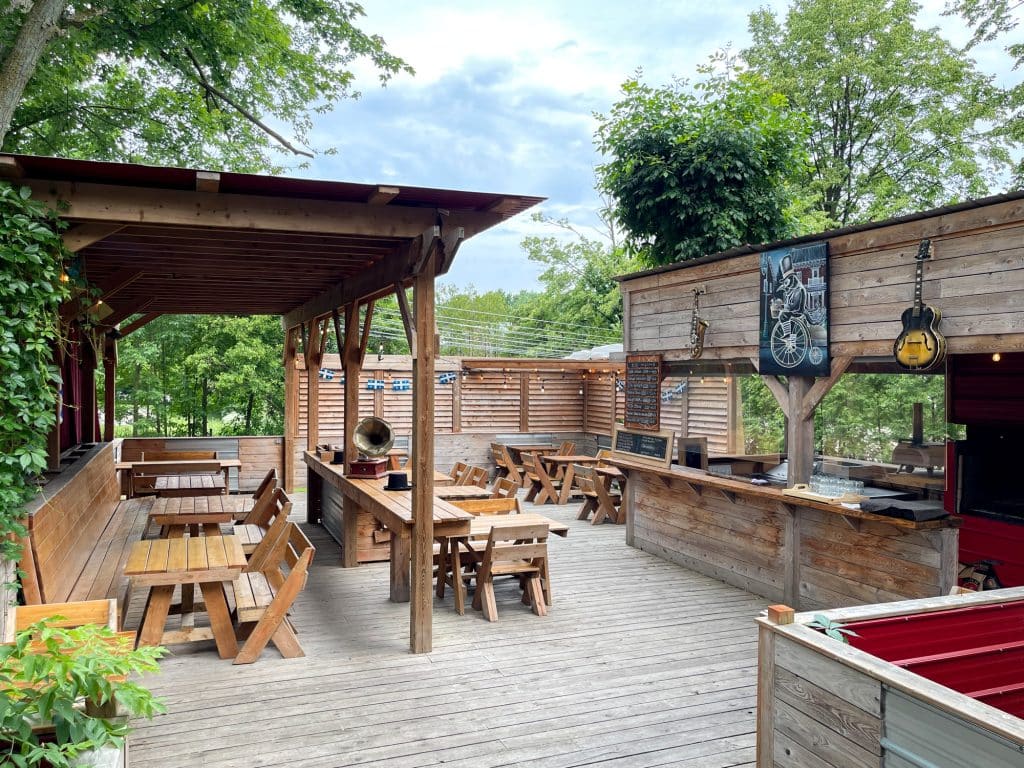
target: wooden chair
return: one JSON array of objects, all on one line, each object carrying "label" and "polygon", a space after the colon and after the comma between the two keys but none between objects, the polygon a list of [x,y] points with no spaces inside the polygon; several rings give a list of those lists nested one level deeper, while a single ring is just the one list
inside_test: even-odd
[{"label": "wooden chair", "polygon": [[609,461],[612,456],[612,451],[609,449],[599,449],[595,457],[599,459],[597,466],[607,466]]},{"label": "wooden chair", "polygon": [[117,601],[113,599],[103,599],[85,601],[58,603],[50,603],[27,606],[12,606],[3,639],[4,644],[15,642],[15,634],[42,620],[57,616],[64,617],[59,620],[48,622],[50,626],[66,628],[78,627],[87,624],[97,624],[117,631],[119,624]]},{"label": "wooden chair", "polygon": [[525,499],[540,504],[557,501],[559,494],[558,488],[560,483],[548,474],[539,456],[528,452],[523,452],[522,455],[527,479],[529,486]]},{"label": "wooden chair", "polygon": [[288,612],[295,599],[305,586],[308,570],[316,550],[298,526],[279,514],[250,558],[245,570],[233,583],[234,596],[239,633],[247,639],[235,658],[234,664],[254,663],[269,642],[273,642],[283,657],[290,658],[305,656],[287,616]]},{"label": "wooden chair", "polygon": [[252,496],[255,500],[260,499],[268,490],[272,490],[276,488],[280,485],[276,468],[271,468],[257,487]]},{"label": "wooden chair", "polygon": [[556,454],[562,456],[574,455],[576,450],[575,442],[566,440],[562,442]]},{"label": "wooden chair", "polygon": [[455,485],[460,484],[460,480],[468,469],[468,465],[464,462],[456,462],[449,472],[449,476],[453,479]]},{"label": "wooden chair", "polygon": [[474,466],[468,466],[466,470],[459,479],[456,480],[456,485],[465,486],[477,486],[481,488],[486,488],[489,473],[485,468]]},{"label": "wooden chair", "polygon": [[502,575],[514,575],[520,577],[525,583],[524,601],[528,601],[537,616],[547,615],[547,606],[541,577],[547,573],[547,547],[548,527],[545,523],[528,525],[492,527],[479,567],[474,571],[464,572],[463,576],[477,579],[477,587],[473,602],[474,609],[481,610],[488,621],[495,622],[498,617],[493,584],[494,577]]},{"label": "wooden chair", "polygon": [[519,483],[515,481],[510,476],[506,477],[497,477],[492,487],[492,493],[491,498],[512,498],[516,497],[519,487]]},{"label": "wooden chair", "polygon": [[520,500],[514,496],[504,498],[478,499],[466,499],[452,500],[450,503],[474,515],[487,514],[491,515],[522,514],[522,509]]},{"label": "wooden chair", "polygon": [[587,520],[591,512],[597,513],[601,509],[602,493],[608,498],[608,502],[617,509],[621,501],[618,494],[610,494],[605,487],[603,481],[597,476],[592,467],[574,465],[574,474],[576,483],[584,497],[584,501],[577,514],[577,520]]},{"label": "wooden chair", "polygon": [[266,533],[277,519],[282,517],[287,520],[291,512],[293,504],[282,488],[276,488],[260,498],[246,516],[235,524],[234,533],[240,538],[243,550],[247,555],[251,555],[264,538]]},{"label": "wooden chair", "polygon": [[496,479],[506,477],[518,486],[523,484],[523,467],[515,462],[512,458],[506,446],[500,443],[491,443],[490,445],[492,458],[496,466]]}]

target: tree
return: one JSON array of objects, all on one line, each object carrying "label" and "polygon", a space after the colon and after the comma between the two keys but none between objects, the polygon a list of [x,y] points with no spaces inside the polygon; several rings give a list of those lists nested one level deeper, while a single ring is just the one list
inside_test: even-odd
[{"label": "tree", "polygon": [[754,43],[741,54],[748,65],[812,120],[809,149],[812,162],[803,180],[831,226],[879,219],[985,195],[991,171],[1009,161],[1004,143],[984,129],[984,122],[999,118],[998,95],[991,78],[978,73],[973,61],[931,29],[918,29],[914,23],[919,6],[910,0],[794,0],[782,23],[768,8],[751,13],[749,25]]},{"label": "tree", "polygon": [[774,241],[794,232],[792,206],[795,195],[787,182],[803,162],[802,142],[805,132],[803,117],[789,108],[785,99],[769,89],[761,78],[729,68],[725,74],[711,76],[709,68],[702,68],[707,79],[695,84],[692,93],[684,79],[669,86],[654,89],[632,78],[621,87],[625,97],[614,105],[609,115],[598,115],[597,146],[610,160],[598,167],[598,187],[615,201],[611,213],[627,234],[627,246],[649,264],[664,264],[706,255],[743,244]]},{"label": "tree", "polygon": [[[947,13],[958,13],[975,31],[968,49],[981,42],[994,40],[1002,35],[1011,33],[1019,24],[1021,10],[1024,6],[1024,0],[957,0],[951,4]],[[1024,83],[1019,83],[1003,93],[1010,115],[996,127],[994,132],[1019,146],[1024,142]],[[1006,50],[1015,61],[1014,69],[1019,70],[1024,64],[1024,42],[1007,45]],[[1018,160],[1015,171],[1015,185],[1024,188],[1024,160]]]},{"label": "tree", "polygon": [[309,155],[310,108],[323,112],[342,98],[354,96],[352,62],[368,58],[384,83],[396,72],[411,71],[403,61],[387,52],[382,38],[361,32],[354,24],[363,11],[359,4],[340,0],[55,0],[0,0],[0,145],[5,150],[106,160],[124,160],[248,171],[274,169],[272,151]]}]

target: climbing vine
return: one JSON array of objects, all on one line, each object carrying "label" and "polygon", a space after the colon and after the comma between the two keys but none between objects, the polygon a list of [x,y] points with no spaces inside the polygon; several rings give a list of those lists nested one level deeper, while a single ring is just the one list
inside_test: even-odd
[{"label": "climbing vine", "polygon": [[8,559],[17,559],[19,548],[14,538],[25,534],[20,518],[23,506],[37,491],[35,479],[47,464],[47,435],[56,420],[56,402],[59,374],[53,363],[53,351],[58,338],[58,309],[61,301],[69,295],[70,283],[64,268],[68,255],[59,233],[61,225],[53,211],[31,198],[30,188],[0,183],[0,529],[1,555]]}]

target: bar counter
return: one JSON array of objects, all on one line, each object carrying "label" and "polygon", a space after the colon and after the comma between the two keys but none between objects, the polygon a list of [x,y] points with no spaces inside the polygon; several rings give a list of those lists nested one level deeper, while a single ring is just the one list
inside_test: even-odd
[{"label": "bar counter", "polygon": [[777,602],[804,610],[946,595],[956,583],[959,518],[953,517],[920,523],[785,495],[782,490],[675,466],[669,470],[614,456],[612,462],[628,475],[626,533],[627,544]]}]

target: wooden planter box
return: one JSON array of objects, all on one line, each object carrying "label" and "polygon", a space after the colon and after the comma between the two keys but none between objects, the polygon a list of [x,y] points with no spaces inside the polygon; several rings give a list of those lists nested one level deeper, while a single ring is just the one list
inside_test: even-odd
[{"label": "wooden planter box", "polygon": [[1018,768],[1024,764],[1024,643],[1024,587],[833,610],[820,613],[858,633],[847,646],[807,626],[818,612],[796,614],[794,622],[785,625],[786,614],[759,619],[758,740],[758,767],[816,767],[923,768],[927,766],[984,766],[988,768]]}]

